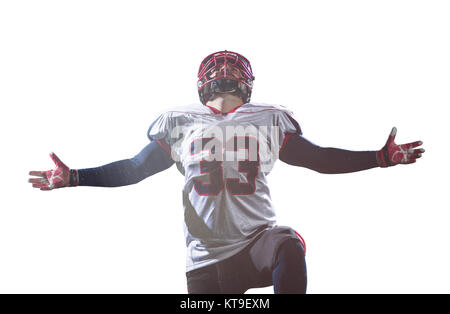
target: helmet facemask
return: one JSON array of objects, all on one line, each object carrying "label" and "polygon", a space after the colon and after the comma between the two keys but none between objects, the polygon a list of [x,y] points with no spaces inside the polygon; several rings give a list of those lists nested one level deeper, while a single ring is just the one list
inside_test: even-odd
[{"label": "helmet facemask", "polygon": [[200,99],[203,104],[205,104],[214,97],[215,94],[228,93],[241,97],[244,102],[249,102],[254,78],[249,61],[244,57],[236,53],[225,51],[214,53],[204,59],[200,66],[198,76],[198,90]]}]

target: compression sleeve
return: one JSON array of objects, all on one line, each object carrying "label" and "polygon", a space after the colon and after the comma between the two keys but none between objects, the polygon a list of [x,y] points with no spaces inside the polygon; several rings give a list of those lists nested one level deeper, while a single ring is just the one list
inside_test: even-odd
[{"label": "compression sleeve", "polygon": [[138,154],[135,157],[118,161],[98,167],[94,168],[78,169],[79,183],[80,186],[90,186],[115,187],[129,185],[137,183],[150,176],[169,168],[174,162],[169,155],[157,141],[152,141]]},{"label": "compression sleeve", "polygon": [[372,168],[378,167],[376,156],[376,151],[353,151],[334,148],[326,148],[318,146],[308,140],[301,135],[294,134],[290,134],[286,140],[279,155],[280,160],[288,164],[298,166],[305,167],[321,173],[332,174],[355,172]]}]

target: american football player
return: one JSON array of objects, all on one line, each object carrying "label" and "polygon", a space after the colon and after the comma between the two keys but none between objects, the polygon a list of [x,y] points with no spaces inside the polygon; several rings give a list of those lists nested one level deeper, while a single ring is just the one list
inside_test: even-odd
[{"label": "american football player", "polygon": [[42,171],[31,171],[29,181],[33,187],[43,190],[51,190],[64,187],[87,186],[118,187],[137,183],[176,164],[177,168],[186,177],[183,189],[184,227],[187,248],[186,273],[189,293],[243,293],[249,289],[274,285],[274,293],[306,293],[307,279],[305,256],[305,242],[298,232],[287,226],[278,226],[266,178],[277,158],[290,165],[305,167],[321,173],[333,174],[354,172],[374,168],[414,163],[424,152],[421,141],[399,145],[395,143],[396,128],[392,129],[386,143],[380,150],[368,151],[355,151],[319,146],[305,138],[299,125],[291,111],[280,105],[271,105],[251,102],[251,94],[255,78],[249,61],[239,53],[228,51],[219,51],[209,55],[201,62],[198,73],[198,90],[200,103],[168,109],[153,122],[148,131],[150,143],[132,158],[118,161],[95,168],[72,169],[65,165],[54,153],[49,154],[56,166],[54,170]]}]

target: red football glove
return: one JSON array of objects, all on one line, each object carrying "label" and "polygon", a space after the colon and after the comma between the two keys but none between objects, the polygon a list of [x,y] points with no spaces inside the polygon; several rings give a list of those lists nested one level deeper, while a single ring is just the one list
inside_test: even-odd
[{"label": "red football glove", "polygon": [[376,153],[378,165],[381,167],[385,167],[394,166],[398,164],[408,164],[413,163],[426,151],[422,148],[418,149],[413,149],[423,144],[422,140],[406,144],[398,145],[394,142],[397,131],[398,130],[394,127],[391,132],[385,145],[381,150]]},{"label": "red football glove", "polygon": [[29,181],[34,188],[39,188],[42,190],[51,190],[56,188],[60,188],[70,186],[78,186],[78,177],[77,170],[73,169],[74,170],[69,169],[54,153],[51,153],[50,156],[56,165],[56,169],[52,170],[44,171],[30,171],[29,175],[33,176],[37,176],[40,178],[30,178]]}]

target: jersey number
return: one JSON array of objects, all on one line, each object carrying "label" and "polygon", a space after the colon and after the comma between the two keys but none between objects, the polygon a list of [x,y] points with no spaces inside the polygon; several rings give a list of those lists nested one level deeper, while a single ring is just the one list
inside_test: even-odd
[{"label": "jersey number", "polygon": [[[193,179],[194,187],[198,194],[203,195],[216,195],[222,191],[225,185],[228,192],[234,195],[249,195],[254,193],[256,188],[256,184],[255,180],[258,173],[259,160],[258,145],[256,138],[248,136],[242,137],[236,136],[227,141],[225,148],[227,152],[235,152],[234,157],[240,149],[245,149],[247,153],[246,160],[238,160],[238,168],[239,172],[245,173],[247,182],[242,183],[239,178],[224,178],[222,165],[222,161],[214,160],[200,160],[200,173],[205,174],[209,174],[209,182],[205,182],[199,179]],[[217,138],[211,137],[209,138],[200,138],[193,141],[190,148],[190,154],[193,155],[200,153],[202,151],[207,151],[210,156],[216,154],[216,148],[222,150],[222,144]],[[221,157],[221,151],[217,152]]]}]

